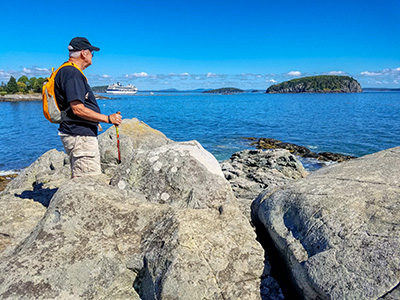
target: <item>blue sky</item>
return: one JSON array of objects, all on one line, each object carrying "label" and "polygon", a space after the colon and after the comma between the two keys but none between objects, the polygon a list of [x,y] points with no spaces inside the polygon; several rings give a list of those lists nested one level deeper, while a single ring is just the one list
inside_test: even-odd
[{"label": "blue sky", "polygon": [[57,67],[67,59],[67,45],[74,36],[86,36],[92,44],[101,48],[101,52],[96,53],[92,65],[85,72],[92,86],[109,84],[118,81],[124,84],[131,83],[137,86],[139,90],[176,88],[181,89],[232,87],[247,89],[265,89],[272,84],[299,77],[326,74],[350,75],[360,82],[363,87],[383,87],[400,88],[400,0],[373,0],[298,1],[225,0],[179,1],[78,1],[74,0],[68,1],[9,1],[1,0],[0,81],[7,82],[10,76],[48,76],[51,67]]}]

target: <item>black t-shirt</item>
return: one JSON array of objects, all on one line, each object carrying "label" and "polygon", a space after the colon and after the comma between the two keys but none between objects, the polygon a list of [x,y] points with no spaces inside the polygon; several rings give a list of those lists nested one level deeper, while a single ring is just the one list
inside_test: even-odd
[{"label": "black t-shirt", "polygon": [[97,136],[98,133],[97,128],[98,123],[94,122],[88,123],[81,118],[75,115],[70,107],[70,102],[76,100],[81,101],[84,105],[86,107],[96,112],[100,113],[100,110],[93,92],[82,73],[74,66],[66,66],[59,70],[55,78],[55,94],[60,110],[67,111],[67,115],[68,119],[77,120],[75,121],[65,121],[60,124],[59,131],[67,134],[85,136]]}]

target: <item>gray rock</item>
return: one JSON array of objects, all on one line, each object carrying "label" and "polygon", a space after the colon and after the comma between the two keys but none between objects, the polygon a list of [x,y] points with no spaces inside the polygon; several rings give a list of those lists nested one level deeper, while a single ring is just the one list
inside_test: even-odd
[{"label": "gray rock", "polygon": [[298,181],[289,184],[271,195],[267,194],[261,195],[254,203],[254,221],[261,224],[267,229],[279,251],[286,261],[296,283],[306,299],[379,299],[392,299],[398,295],[400,264],[400,146],[353,160],[321,169]]},{"label": "gray rock", "polygon": [[65,153],[54,150],[50,150],[43,155],[29,167],[24,170],[14,179],[9,183],[4,191],[0,195],[0,210],[5,213],[0,214],[0,252],[8,253],[30,233],[43,216],[50,201],[60,185],[70,179],[70,168],[68,159]]},{"label": "gray rock", "polygon": [[288,150],[293,154],[302,157],[309,158],[313,158],[317,159],[321,161],[331,162],[335,161],[336,162],[341,162],[355,158],[357,158],[353,156],[340,154],[341,153],[322,152],[316,153],[307,148],[303,146],[295,145],[297,144],[283,142],[279,140],[268,138],[261,138],[256,141],[251,145],[255,145],[257,149],[284,149]]},{"label": "gray rock", "polygon": [[380,298],[378,299],[387,300],[396,300],[400,299],[400,286],[398,285],[391,291]]},{"label": "gray rock", "polygon": [[[134,118],[135,119],[124,119],[119,127],[121,160],[123,162],[132,157],[134,150],[142,149],[143,150],[148,150],[162,146],[174,142],[169,139],[161,132]],[[99,145],[103,172],[108,175],[112,176],[115,168],[118,164],[118,154],[116,130],[114,125],[105,132],[99,136]]]},{"label": "gray rock", "polygon": [[281,149],[272,149],[270,150],[244,150],[233,154],[231,158],[221,163],[221,167],[225,177],[229,182],[235,195],[239,201],[241,207],[246,216],[250,217],[250,210],[251,202],[263,191],[267,190],[271,192],[277,188],[281,187],[291,181],[297,179],[304,177],[308,174],[301,163],[296,156],[292,155],[289,151]]},{"label": "gray rock", "polygon": [[133,156],[125,161],[121,167],[116,170],[115,176],[111,179],[111,184],[121,189],[126,189],[145,193],[148,202],[167,203],[177,207],[186,208],[200,208],[211,207],[218,208],[222,205],[228,202],[236,202],[236,201],[229,184],[225,179],[217,160],[196,141],[189,142],[172,143],[155,148],[151,150],[145,150],[135,151]]},{"label": "gray rock", "polygon": [[[101,138],[101,153],[105,176],[69,179],[70,173],[65,154],[54,151],[45,154],[21,175],[1,194],[0,205],[6,210],[13,210],[13,216],[0,219],[1,236],[6,238],[0,258],[0,299],[233,299],[260,299],[260,275],[269,276],[269,270],[263,270],[263,250],[256,240],[255,234],[249,223],[240,211],[231,189],[225,179],[217,161],[196,142],[176,143],[137,120],[126,120],[120,128],[123,163],[116,165],[116,153],[110,148],[115,147],[111,127]],[[33,193],[37,184],[43,189],[54,189],[48,209],[33,198],[15,198],[15,194]],[[27,227],[8,239],[17,225]],[[131,127],[135,128],[131,134],[127,133]],[[112,176],[113,187],[108,184]],[[23,221],[31,212],[33,216]],[[9,198],[14,201],[6,205]]]},{"label": "gray rock", "polygon": [[10,182],[1,194],[5,194],[14,193],[20,190],[32,190],[35,185],[43,184],[43,188],[53,188],[60,185],[64,182],[69,179],[71,175],[69,161],[67,155],[63,152],[54,149],[48,151],[40,157],[34,163],[24,170],[14,179]]},{"label": "gray rock", "polygon": [[255,240],[255,234],[236,206],[226,205],[222,213],[215,209],[180,209],[167,205],[148,203],[143,195],[116,189],[92,178],[73,179],[62,186],[54,196],[44,217],[24,242],[12,254],[0,257],[0,299],[140,299],[260,299],[259,283],[262,272],[262,250]]}]

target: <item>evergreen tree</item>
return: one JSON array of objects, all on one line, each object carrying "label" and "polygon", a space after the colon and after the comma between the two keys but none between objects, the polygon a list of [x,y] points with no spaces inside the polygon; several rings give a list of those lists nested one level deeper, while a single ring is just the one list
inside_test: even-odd
[{"label": "evergreen tree", "polygon": [[12,76],[11,75],[9,82],[8,81],[6,91],[11,94],[14,94],[18,92],[18,85],[16,79]]}]

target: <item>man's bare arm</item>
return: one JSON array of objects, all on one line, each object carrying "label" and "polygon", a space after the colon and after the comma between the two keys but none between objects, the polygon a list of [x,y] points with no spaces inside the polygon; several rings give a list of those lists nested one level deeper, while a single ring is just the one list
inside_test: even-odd
[{"label": "man's bare arm", "polygon": [[70,104],[74,114],[86,120],[96,122],[100,122],[109,123],[109,119],[110,120],[112,124],[117,125],[117,126],[121,124],[122,118],[120,114],[115,113],[108,116],[103,114],[98,113],[84,106],[82,102],[78,100],[75,100],[70,102]]}]

